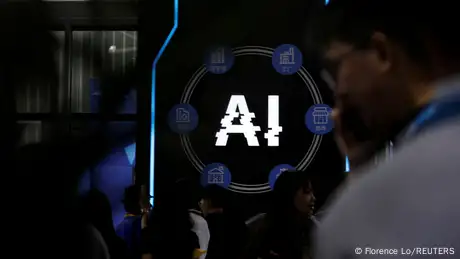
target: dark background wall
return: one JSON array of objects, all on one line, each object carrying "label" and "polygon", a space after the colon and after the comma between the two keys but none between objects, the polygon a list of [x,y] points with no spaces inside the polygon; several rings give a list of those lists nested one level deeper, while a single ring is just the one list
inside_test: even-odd
[{"label": "dark background wall", "polygon": [[[55,16],[57,23],[53,29],[61,47],[56,56],[60,66],[60,76],[58,90],[26,91],[18,99],[18,111],[22,113],[18,122],[27,125],[23,139],[23,144],[40,141],[46,134],[48,125],[54,123],[45,113],[66,115],[64,129],[77,135],[81,125],[93,119],[91,98],[98,94],[91,86],[91,80],[98,77],[92,62],[94,50],[101,50],[105,65],[116,68],[136,61],[139,66],[140,80],[138,87],[139,95],[136,105],[139,117],[122,117],[116,122],[132,123],[139,118],[139,135],[136,148],[139,152],[136,157],[140,182],[148,184],[150,96],[152,62],[173,25],[173,1],[140,1],[139,24],[136,8],[122,3],[105,3],[95,7],[84,3],[52,3],[49,7]],[[190,163],[184,153],[178,136],[170,131],[166,124],[166,115],[170,108],[179,101],[183,88],[195,70],[202,64],[204,51],[210,44],[221,43],[235,47],[251,45],[259,45],[273,48],[283,43],[294,43],[304,52],[304,64],[319,87],[325,102],[331,105],[331,94],[320,77],[316,53],[306,47],[305,40],[309,34],[305,29],[308,17],[322,1],[309,1],[291,0],[280,5],[278,1],[181,1],[179,28],[158,66],[156,153],[155,174],[156,198],[161,199],[162,189],[167,188],[179,177],[199,178],[199,173]],[[232,173],[243,179],[243,174],[268,174],[268,169],[275,165],[273,161],[264,160],[267,150],[263,148],[254,150],[238,144],[216,151],[222,155],[214,158],[208,154],[216,153],[214,146],[202,143],[209,143],[210,133],[216,131],[215,123],[225,107],[210,108],[207,104],[212,91],[221,99],[229,98],[229,93],[238,91],[250,96],[252,108],[263,113],[267,92],[278,92],[282,99],[286,96],[295,97],[302,87],[298,82],[290,83],[290,89],[274,85],[268,88],[263,80],[254,82],[244,74],[271,73],[269,61],[255,61],[260,67],[258,73],[241,66],[234,83],[247,86],[239,89],[230,84],[223,86],[220,82],[211,80],[205,85],[200,85],[192,101],[199,111],[202,122],[192,137],[194,147],[200,151],[200,157],[205,163],[218,162],[237,164],[252,163],[249,170],[235,169]],[[132,168],[123,146],[115,150],[98,167],[88,169],[88,173],[82,178],[82,190],[97,186],[108,194],[114,208],[116,221],[120,219],[122,212],[120,200],[122,189],[132,181]],[[332,136],[324,137],[320,150],[305,172],[312,174],[315,181],[315,186],[320,206],[344,176],[344,163],[335,146]],[[232,202],[245,217],[265,209],[268,204],[268,194],[244,194],[232,193]],[[289,152],[296,156],[304,152],[310,142],[297,143],[291,139],[282,146],[289,146],[289,151],[278,149],[279,156],[289,160]],[[281,117],[286,117],[295,110],[303,111],[313,104],[306,98],[293,100]],[[298,135],[300,139],[308,139],[308,132],[301,125],[298,129],[285,134]],[[123,51],[110,54],[108,49],[113,45]],[[254,154],[254,159],[244,159],[240,154],[248,157]],[[223,87],[223,91],[215,91],[219,87]],[[54,99],[58,100],[56,105],[52,105]]]},{"label": "dark background wall", "polygon": [[[309,33],[306,29],[308,15],[324,1],[306,1],[290,0],[281,4],[277,1],[208,1],[180,2],[179,27],[159,63],[157,71],[156,130],[156,161],[155,165],[157,197],[161,199],[162,189],[168,188],[175,179],[185,176],[198,179],[200,173],[191,164],[184,153],[179,137],[170,131],[166,123],[168,110],[179,101],[184,87],[195,70],[202,64],[205,51],[210,45],[223,44],[233,47],[250,46],[264,46],[274,48],[281,44],[288,43],[297,45],[304,52],[304,65],[319,87],[325,103],[332,105],[332,95],[318,74],[320,70],[317,53],[306,47],[305,41]],[[288,161],[290,153],[297,157],[309,145],[308,132],[301,124],[296,130],[293,124],[299,125],[298,119],[286,120],[294,113],[302,114],[313,104],[309,98],[295,98],[304,94],[299,80],[279,79],[278,75],[271,70],[270,60],[258,61],[254,59],[237,65],[227,74],[221,77],[206,76],[203,83],[198,86],[191,102],[196,108],[200,116],[200,123],[196,131],[190,134],[190,138],[203,163],[221,162],[229,165],[232,176],[243,181],[244,176],[268,174],[269,169],[279,163],[266,158],[269,151],[265,148],[249,148],[244,144],[234,144],[218,150],[212,144],[213,133],[217,131],[219,118],[223,113],[230,94],[242,93],[248,96],[249,106],[264,117],[267,93],[277,93],[282,98],[291,97],[292,102],[284,105],[288,108],[281,116],[291,131],[284,134],[298,135],[297,143],[292,138],[275,152]],[[152,61],[173,26],[173,7],[171,2],[146,3],[142,10],[150,10],[141,14],[139,41],[139,51],[145,60],[140,63],[145,65]],[[319,206],[325,201],[328,195],[344,177],[344,161],[337,151],[332,135],[326,135],[314,160],[305,171],[314,176]],[[232,193],[232,202],[245,217],[266,209],[269,194],[246,194]],[[145,82],[151,79],[149,71],[145,70]],[[252,61],[257,67],[244,67]],[[243,169],[248,163],[248,170]]]}]

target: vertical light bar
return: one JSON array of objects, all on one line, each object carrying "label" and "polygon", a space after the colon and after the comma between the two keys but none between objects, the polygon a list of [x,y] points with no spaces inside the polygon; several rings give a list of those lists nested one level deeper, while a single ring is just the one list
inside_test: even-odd
[{"label": "vertical light bar", "polygon": [[329,0],[325,0],[325,4],[326,6],[329,2]]},{"label": "vertical light bar", "polygon": [[345,172],[349,172],[350,170],[350,166],[348,157],[346,155],[345,160]]},{"label": "vertical light bar", "polygon": [[170,32],[155,58],[153,62],[152,71],[151,104],[151,125],[150,148],[150,182],[149,193],[152,197],[150,201],[152,205],[154,204],[153,199],[154,194],[155,178],[155,172],[154,168],[155,162],[155,115],[156,81],[156,68],[158,63],[166,48],[169,44],[176,31],[178,27],[179,15],[179,0],[174,0],[174,23],[172,28]]}]

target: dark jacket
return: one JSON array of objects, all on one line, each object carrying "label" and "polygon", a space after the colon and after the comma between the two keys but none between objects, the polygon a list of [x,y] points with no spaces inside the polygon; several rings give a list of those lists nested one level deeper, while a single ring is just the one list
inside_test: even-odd
[{"label": "dark jacket", "polygon": [[126,244],[127,248],[129,254],[131,259],[137,259],[141,258],[140,248],[141,228],[141,219],[142,221],[141,215],[126,216],[122,222],[117,226],[116,231],[117,235],[122,239],[123,239]]},{"label": "dark jacket", "polygon": [[206,259],[239,259],[243,250],[246,232],[246,227],[243,221],[238,221],[234,216],[224,213],[207,214],[206,220],[208,223],[210,234],[210,240],[206,257]]},{"label": "dark jacket", "polygon": [[311,258],[310,239],[310,234],[312,229],[313,223],[310,221],[303,226],[293,224],[293,221],[286,220],[281,223],[272,219],[269,214],[265,214],[257,217],[248,224],[248,235],[247,246],[245,250],[243,258],[246,259],[255,259],[259,258],[264,259],[269,259],[273,258],[282,259],[307,259]]}]

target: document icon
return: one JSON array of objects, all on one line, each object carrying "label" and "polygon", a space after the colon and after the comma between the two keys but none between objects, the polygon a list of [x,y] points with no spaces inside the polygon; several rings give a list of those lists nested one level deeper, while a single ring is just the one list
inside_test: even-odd
[{"label": "document icon", "polygon": [[190,115],[189,111],[183,108],[177,108],[176,111],[176,123],[189,123],[191,122]]},{"label": "document icon", "polygon": [[185,103],[180,103],[182,104],[178,104],[171,108],[168,114],[168,124],[171,130],[176,133],[181,134],[186,134],[192,131],[197,127],[198,123],[198,116],[197,112],[194,107],[189,104]]}]

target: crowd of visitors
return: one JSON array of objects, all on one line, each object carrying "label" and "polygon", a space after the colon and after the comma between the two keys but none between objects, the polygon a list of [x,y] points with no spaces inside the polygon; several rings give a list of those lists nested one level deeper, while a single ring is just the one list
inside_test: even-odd
[{"label": "crowd of visitors", "polygon": [[[311,181],[307,173],[296,171],[286,171],[281,174],[276,182],[272,196],[271,207],[266,213],[246,223],[229,210],[228,190],[216,185],[212,185],[202,188],[196,183],[188,179],[183,179],[170,188],[161,201],[151,211],[142,209],[142,195],[140,186],[134,185],[126,188],[123,201],[126,212],[125,219],[114,228],[109,201],[103,193],[97,190],[91,190],[80,199],[80,212],[84,221],[94,229],[102,239],[99,243],[100,251],[105,251],[105,258],[146,259],[165,258],[226,259],[245,258],[249,259],[266,258],[311,258],[311,232],[316,225],[313,216],[315,200]],[[148,217],[147,224],[142,224],[142,217]]]}]

